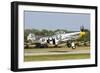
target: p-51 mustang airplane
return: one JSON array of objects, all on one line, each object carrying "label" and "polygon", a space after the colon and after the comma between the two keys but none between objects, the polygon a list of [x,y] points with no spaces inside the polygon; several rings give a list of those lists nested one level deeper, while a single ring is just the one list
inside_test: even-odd
[{"label": "p-51 mustang airplane", "polygon": [[65,44],[66,42],[68,47],[76,48],[75,44],[76,43],[72,42],[69,43],[70,40],[74,40],[78,39],[78,38],[83,36],[84,35],[85,35],[84,29],[83,25],[81,29],[79,32],[67,33],[62,32],[64,33],[56,33],[55,35],[51,36],[41,37],[37,40],[35,35],[31,33],[27,36],[27,40],[32,42],[31,43],[35,42],[33,41],[38,41],[35,43],[37,47],[48,47],[47,43],[48,44],[55,45],[56,46],[64,42]]}]

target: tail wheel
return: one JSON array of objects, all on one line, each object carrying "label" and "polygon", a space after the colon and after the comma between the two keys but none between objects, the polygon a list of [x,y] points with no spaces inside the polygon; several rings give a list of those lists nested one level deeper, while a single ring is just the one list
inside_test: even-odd
[{"label": "tail wheel", "polygon": [[76,47],[77,46],[72,46],[72,49],[75,49]]}]

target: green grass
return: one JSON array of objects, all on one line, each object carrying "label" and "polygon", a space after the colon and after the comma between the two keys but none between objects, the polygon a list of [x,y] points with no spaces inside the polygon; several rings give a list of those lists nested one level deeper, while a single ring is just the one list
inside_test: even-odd
[{"label": "green grass", "polygon": [[24,56],[24,60],[25,62],[32,61],[42,61],[55,60],[65,60],[78,59],[85,59],[90,58],[90,54],[65,54],[59,55],[60,54],[56,55],[44,55],[30,56]]}]

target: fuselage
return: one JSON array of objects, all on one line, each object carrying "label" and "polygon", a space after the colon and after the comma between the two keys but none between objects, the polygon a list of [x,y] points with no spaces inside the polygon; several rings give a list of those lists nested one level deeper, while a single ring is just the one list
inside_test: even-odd
[{"label": "fuselage", "polygon": [[66,42],[67,40],[71,40],[72,38],[77,39],[79,36],[80,32],[75,32],[73,33],[68,33],[58,34],[51,36],[43,37],[39,39],[39,42],[42,44],[47,44],[45,43],[53,44],[57,45],[58,44],[61,42]]}]

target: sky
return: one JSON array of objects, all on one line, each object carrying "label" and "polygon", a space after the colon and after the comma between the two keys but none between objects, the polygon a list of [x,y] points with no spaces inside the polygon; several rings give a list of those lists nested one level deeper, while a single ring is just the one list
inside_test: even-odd
[{"label": "sky", "polygon": [[46,29],[50,30],[63,29],[73,31],[80,31],[80,26],[82,26],[83,24],[84,28],[89,29],[90,29],[90,14],[82,13],[69,13],[55,12],[46,12],[32,11],[24,11],[24,23],[25,29],[40,29],[38,30]]}]

